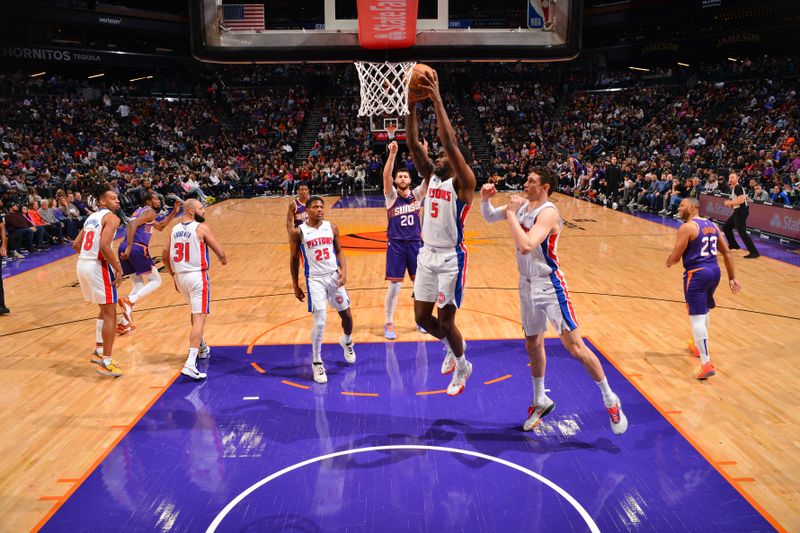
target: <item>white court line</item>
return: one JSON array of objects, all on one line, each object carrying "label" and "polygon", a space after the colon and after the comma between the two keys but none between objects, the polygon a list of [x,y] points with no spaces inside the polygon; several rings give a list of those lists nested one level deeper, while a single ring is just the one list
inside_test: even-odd
[{"label": "white court line", "polygon": [[546,392],[551,392],[551,389],[547,388],[546,389],[545,387],[544,392],[548,393]]},{"label": "white court line", "polygon": [[252,485],[228,503],[207,528],[206,533],[214,533],[226,516],[246,497],[267,483],[285,474],[313,463],[345,455],[377,451],[398,450],[422,450],[439,451],[462,454],[476,457],[501,464],[531,476],[549,487],[566,500],[582,517],[592,533],[600,533],[599,528],[590,515],[572,495],[558,485],[541,475],[517,464],[500,458],[473,451],[447,447],[420,445],[387,445],[340,451],[313,458],[294,464],[268,476]]},{"label": "white court line", "polygon": [[242,400],[259,400],[259,396],[246,396],[242,398],[244,399]]}]

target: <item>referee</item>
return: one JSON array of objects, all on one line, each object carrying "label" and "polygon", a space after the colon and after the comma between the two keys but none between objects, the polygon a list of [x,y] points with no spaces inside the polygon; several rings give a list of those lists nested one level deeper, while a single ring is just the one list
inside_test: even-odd
[{"label": "referee", "polygon": [[733,207],[733,213],[724,224],[722,228],[725,235],[728,241],[729,248],[733,250],[740,249],[734,237],[733,231],[734,226],[749,252],[744,258],[757,258],[761,256],[746,231],[746,222],[749,212],[749,208],[748,201],[743,188],[739,183],[739,176],[735,173],[729,174],[729,185],[731,189],[730,196],[730,200],[726,200],[724,204],[729,207]]}]

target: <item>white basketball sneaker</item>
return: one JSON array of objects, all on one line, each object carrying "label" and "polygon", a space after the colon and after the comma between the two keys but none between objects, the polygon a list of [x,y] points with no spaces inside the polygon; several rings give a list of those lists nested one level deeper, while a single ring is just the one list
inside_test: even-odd
[{"label": "white basketball sneaker", "polygon": [[546,395],[543,400],[537,405],[531,404],[528,409],[527,413],[527,417],[523,425],[523,431],[530,431],[539,424],[544,417],[555,409],[555,402],[548,397]]},{"label": "white basketball sneaker", "polygon": [[468,361],[466,361],[466,371],[460,371],[456,369],[447,390],[447,394],[450,396],[455,396],[463,392],[467,380],[470,376],[472,372],[472,364]]},{"label": "white basketball sneaker", "polygon": [[[456,358],[453,352],[449,346],[445,345],[446,354],[443,362],[440,371],[442,375],[447,375],[451,373],[455,370],[456,364]],[[465,353],[467,345],[465,340],[463,343],[463,353]]]},{"label": "white basketball sneaker", "polygon": [[325,369],[323,363],[312,363],[313,376],[315,383],[324,384],[328,382],[327,377]]},{"label": "white basketball sneaker", "polygon": [[196,366],[192,366],[184,365],[183,369],[182,369],[181,373],[197,381],[202,380],[207,378],[207,374],[199,371]]},{"label": "white basketball sneaker", "polygon": [[628,427],[628,422],[626,417],[621,408],[621,403],[617,395],[614,393],[614,400],[609,406],[609,401],[605,403],[610,419],[610,423],[613,433],[619,435],[625,433]]},{"label": "white basketball sneaker", "polygon": [[343,335],[339,340],[339,344],[343,350],[344,357],[347,363],[353,364],[356,360],[356,355],[354,349],[354,343],[351,341],[348,345],[344,339]]}]

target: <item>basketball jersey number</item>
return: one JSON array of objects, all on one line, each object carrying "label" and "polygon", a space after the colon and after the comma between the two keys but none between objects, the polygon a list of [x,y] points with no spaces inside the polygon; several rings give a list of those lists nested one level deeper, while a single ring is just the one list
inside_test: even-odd
[{"label": "basketball jersey number", "polygon": [[400,224],[403,228],[404,227],[414,226],[414,215],[410,214],[406,215],[401,215],[400,218]]},{"label": "basketball jersey number", "polygon": [[92,249],[95,232],[92,231],[85,233],[83,245],[83,250],[88,251]]},{"label": "basketball jersey number", "polygon": [[322,248],[324,249],[319,249],[315,250],[315,261],[319,261],[328,260],[330,259],[330,253],[329,248]]},{"label": "basketball jersey number", "polygon": [[174,243],[175,254],[172,261],[176,263],[184,261],[189,263],[190,259],[190,243]]},{"label": "basketball jersey number", "polygon": [[431,217],[434,218],[438,218],[439,211],[438,208],[438,203],[436,202],[431,202]]},{"label": "basketball jersey number", "polygon": [[717,243],[718,237],[713,235],[711,236],[706,236],[702,238],[703,245],[700,252],[700,257],[707,257],[710,255],[717,256]]}]

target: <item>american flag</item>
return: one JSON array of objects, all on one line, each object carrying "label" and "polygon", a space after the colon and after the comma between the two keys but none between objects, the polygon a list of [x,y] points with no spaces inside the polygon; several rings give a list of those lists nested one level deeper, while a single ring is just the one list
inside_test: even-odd
[{"label": "american flag", "polygon": [[244,31],[265,30],[264,13],[264,4],[232,4],[230,5],[223,5],[223,23],[230,31]]}]

